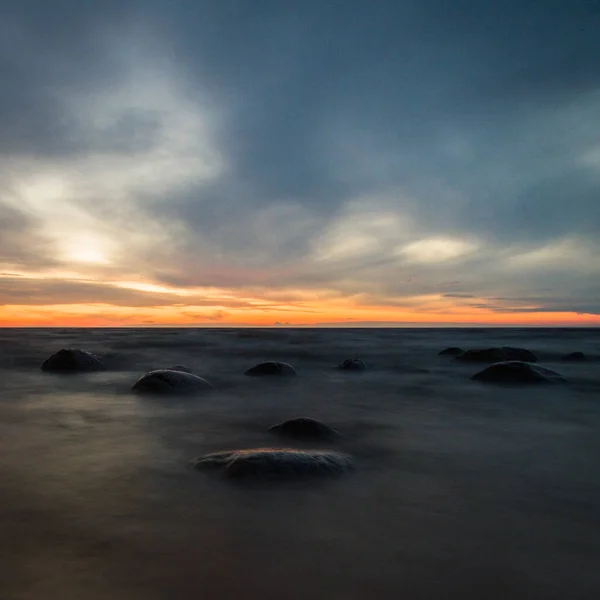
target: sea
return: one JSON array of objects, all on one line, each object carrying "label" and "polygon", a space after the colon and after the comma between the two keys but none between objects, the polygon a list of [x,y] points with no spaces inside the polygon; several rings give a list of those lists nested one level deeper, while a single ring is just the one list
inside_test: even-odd
[{"label": "sea", "polygon": [[[597,600],[600,596],[600,329],[487,328],[292,329],[166,329],[1,329],[0,341],[0,599],[5,600],[521,600]],[[356,470],[338,477],[294,481],[236,482],[194,469],[193,458],[214,451],[275,446],[336,449],[353,456]],[[470,380],[482,366],[437,354],[449,345],[470,349],[503,345],[525,348],[537,354],[540,364],[566,376],[568,384],[504,386]],[[214,385],[213,391],[185,397],[146,397],[131,393],[131,386],[145,371],[182,364]],[[268,427],[298,415],[319,419],[343,433],[337,441],[315,443],[275,440]],[[103,372],[66,376],[42,373],[40,363],[60,348],[80,348],[97,354],[108,368]],[[296,378],[246,377],[244,371],[265,359],[289,362],[297,371]],[[338,371],[335,365],[352,356],[364,359],[369,370],[359,373]],[[564,362],[560,357],[576,350],[586,354],[585,362]]]}]

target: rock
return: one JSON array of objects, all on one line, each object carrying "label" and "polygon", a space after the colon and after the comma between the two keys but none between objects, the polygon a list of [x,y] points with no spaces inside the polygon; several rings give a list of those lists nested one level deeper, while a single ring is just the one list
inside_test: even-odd
[{"label": "rock", "polygon": [[243,478],[248,477],[281,479],[340,475],[351,470],[353,466],[352,458],[348,455],[338,452],[322,450],[307,450],[272,448],[258,448],[215,453],[206,455],[197,459],[195,465],[197,469],[210,468],[222,468],[226,476],[234,478]]},{"label": "rock", "polygon": [[244,374],[248,376],[292,376],[296,375],[295,369],[290,365],[286,363],[273,361],[268,361],[259,364],[247,370]]},{"label": "rock", "polygon": [[212,389],[212,385],[204,379],[196,375],[182,371],[168,369],[152,370],[138,379],[132,387],[132,391],[140,393],[157,394],[181,394],[192,393]]},{"label": "rock", "polygon": [[576,351],[578,352],[574,352],[564,355],[562,358],[563,361],[576,362],[585,361],[586,357],[584,353],[582,352]]},{"label": "rock", "polygon": [[464,353],[464,350],[460,348],[456,347],[449,347],[439,352],[438,355],[448,355],[457,356]]},{"label": "rock", "polygon": [[551,370],[536,364],[520,361],[507,361],[490,365],[481,371],[473,375],[471,379],[478,381],[494,383],[562,383],[568,382],[563,376]]},{"label": "rock", "polygon": [[356,358],[351,358],[345,360],[336,367],[341,370],[354,371],[354,372],[363,371],[367,369],[367,365],[362,359]]},{"label": "rock", "polygon": [[496,347],[492,348],[468,350],[456,357],[456,359],[463,361],[496,363],[510,361],[537,362],[537,357],[531,352],[525,349],[508,347]]},{"label": "rock", "polygon": [[295,438],[319,440],[335,438],[340,435],[339,432],[322,422],[315,419],[303,417],[298,417],[280,423],[269,428],[269,431],[281,435]]},{"label": "rock", "polygon": [[78,349],[62,349],[44,361],[41,366],[42,371],[60,373],[67,373],[90,372],[104,370],[105,368],[100,359],[92,353]]}]

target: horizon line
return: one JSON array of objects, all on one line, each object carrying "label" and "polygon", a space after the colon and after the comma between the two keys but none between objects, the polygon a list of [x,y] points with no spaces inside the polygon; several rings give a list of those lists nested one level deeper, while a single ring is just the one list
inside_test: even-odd
[{"label": "horizon line", "polygon": [[286,325],[255,325],[235,324],[213,325],[205,324],[193,325],[169,324],[99,325],[91,325],[87,326],[77,325],[0,325],[0,330],[5,329],[480,329],[484,328],[507,329],[587,329],[600,328],[599,324],[526,324],[528,325],[482,323],[440,324],[436,323],[419,325],[413,323],[403,324],[331,324]]}]

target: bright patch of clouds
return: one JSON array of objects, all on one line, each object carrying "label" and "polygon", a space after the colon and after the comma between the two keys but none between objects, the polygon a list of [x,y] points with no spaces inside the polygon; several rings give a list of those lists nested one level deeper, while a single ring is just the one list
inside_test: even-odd
[{"label": "bright patch of clouds", "polygon": [[361,198],[348,203],[343,213],[315,242],[313,249],[313,260],[320,261],[353,259],[386,252],[390,248],[401,238],[406,237],[409,231],[409,220],[400,213],[385,206],[385,199],[375,198]]},{"label": "bright patch of clouds", "polygon": [[[131,238],[119,231],[110,217],[118,216],[121,221],[133,223],[140,218],[135,204],[156,198],[163,200],[180,190],[218,177],[225,168],[224,161],[213,140],[214,113],[195,98],[189,98],[175,66],[143,51],[127,52],[124,46],[115,43],[111,50],[120,65],[112,86],[98,85],[97,89],[65,90],[61,99],[73,131],[74,148],[82,147],[82,152],[46,158],[18,157],[5,161],[0,170],[4,183],[0,196],[0,202],[16,207],[40,219],[42,233],[55,243],[57,258],[68,263],[109,263],[114,249],[127,247]],[[146,228],[138,220],[138,233]],[[156,237],[156,231],[141,237]]]},{"label": "bright patch of clouds", "polygon": [[564,238],[564,239],[547,244],[540,247],[513,255],[506,259],[506,265],[511,268],[538,268],[542,267],[549,268],[559,268],[572,267],[578,270],[600,269],[600,260],[596,248],[589,243],[572,238]]},{"label": "bright patch of clouds", "polygon": [[398,254],[407,258],[409,262],[424,263],[439,263],[454,260],[465,257],[473,253],[478,247],[477,243],[470,241],[458,239],[440,237],[419,240],[408,244],[396,250]]}]

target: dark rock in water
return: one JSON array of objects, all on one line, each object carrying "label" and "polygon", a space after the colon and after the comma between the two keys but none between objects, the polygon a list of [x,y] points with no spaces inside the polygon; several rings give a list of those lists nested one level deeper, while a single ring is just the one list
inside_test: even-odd
[{"label": "dark rock in water", "polygon": [[303,417],[298,417],[280,423],[269,428],[269,431],[280,435],[303,439],[330,439],[339,436],[339,432],[322,422],[315,419]]},{"label": "dark rock in water", "polygon": [[456,347],[449,347],[439,352],[438,355],[449,355],[456,356],[464,353],[464,350],[460,348]]},{"label": "dark rock in water", "polygon": [[576,351],[578,352],[574,352],[564,355],[562,358],[563,361],[575,362],[584,361],[586,360],[586,355],[582,352]]},{"label": "dark rock in water", "polygon": [[363,371],[367,369],[367,365],[362,359],[356,358],[351,358],[345,360],[336,367],[341,370],[354,371],[354,372]]},{"label": "dark rock in water", "polygon": [[531,352],[525,349],[508,347],[495,347],[493,348],[469,350],[455,357],[459,360],[475,362],[489,362],[493,363],[509,361],[537,362],[537,357]]},{"label": "dark rock in water", "polygon": [[191,369],[188,368],[184,366],[178,365],[173,366],[169,367],[165,370],[184,372],[188,373],[192,373]]},{"label": "dark rock in water", "polygon": [[196,375],[187,372],[168,369],[153,370],[144,375],[136,381],[131,390],[138,393],[159,394],[181,394],[192,393],[212,389],[212,385],[204,379]]},{"label": "dark rock in water", "polygon": [[478,381],[494,383],[562,383],[568,382],[563,376],[551,370],[536,364],[520,361],[507,361],[490,365],[481,371],[473,375],[471,379]]},{"label": "dark rock in water", "polygon": [[259,448],[215,453],[206,455],[196,460],[195,466],[200,469],[213,467],[223,469],[226,475],[233,478],[243,478],[247,477],[283,479],[321,476],[328,475],[340,475],[353,469],[353,462],[350,456],[339,452],[319,450],[308,450],[269,448]]},{"label": "dark rock in water", "polygon": [[296,375],[295,369],[290,365],[286,363],[273,361],[268,361],[259,364],[247,370],[244,374],[248,376],[292,376]]},{"label": "dark rock in water", "polygon": [[92,353],[78,349],[62,349],[44,361],[41,366],[42,371],[60,373],[67,373],[90,372],[104,370],[105,368],[100,359]]}]

